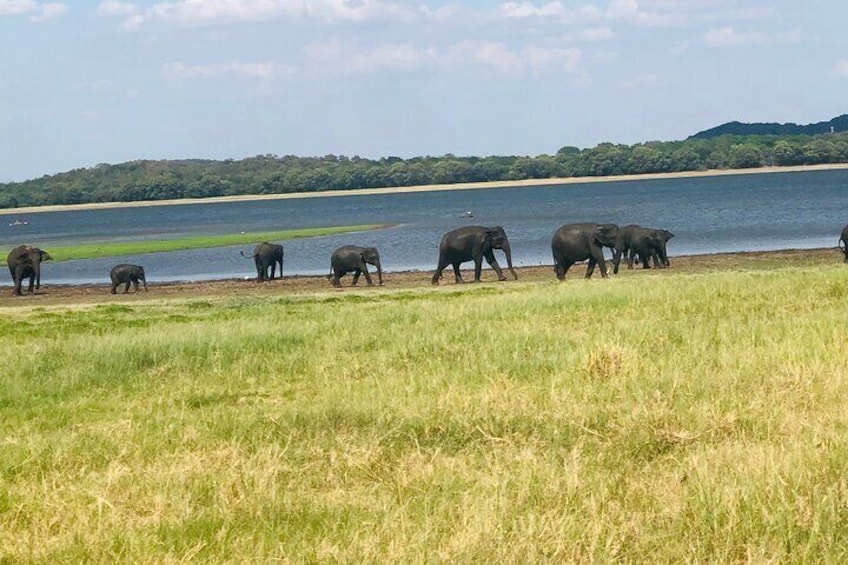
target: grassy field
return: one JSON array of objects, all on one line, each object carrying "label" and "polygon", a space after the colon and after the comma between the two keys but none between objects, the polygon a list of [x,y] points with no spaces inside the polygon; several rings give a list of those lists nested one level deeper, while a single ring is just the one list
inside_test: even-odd
[{"label": "grassy field", "polygon": [[[309,228],[263,232],[249,232],[232,234],[152,239],[141,241],[122,241],[106,240],[92,243],[58,246],[44,246],[44,250],[48,251],[55,261],[78,259],[86,259],[136,254],[177,251],[191,249],[211,248],[236,245],[251,245],[264,241],[282,241],[307,237],[313,237],[378,229],[387,226],[379,224],[361,225]],[[6,255],[0,256],[0,266],[6,266]]]},{"label": "grassy field", "polygon": [[0,555],[7,563],[116,562],[428,562],[521,563],[550,562],[847,562],[848,545],[848,268],[834,264],[595,280],[495,283],[402,290],[380,289],[254,297],[222,297],[68,306],[12,306],[0,322]]}]

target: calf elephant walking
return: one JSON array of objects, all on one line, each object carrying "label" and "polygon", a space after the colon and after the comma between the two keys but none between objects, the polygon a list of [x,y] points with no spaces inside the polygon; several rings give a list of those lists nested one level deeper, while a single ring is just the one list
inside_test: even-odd
[{"label": "calf elephant walking", "polygon": [[456,284],[463,282],[460,272],[460,263],[473,260],[475,265],[474,277],[475,283],[480,281],[483,257],[495,271],[499,281],[507,280],[498,264],[493,253],[493,249],[500,249],[504,252],[508,267],[514,278],[518,278],[513,268],[510,244],[503,228],[499,226],[494,227],[472,226],[467,226],[445,233],[441,240],[439,248],[440,253],[437,268],[432,278],[432,284],[437,285],[441,276],[442,272],[449,264],[453,266]]},{"label": "calf elephant walking", "polygon": [[356,285],[361,274],[364,274],[368,285],[373,287],[373,282],[367,268],[367,263],[375,266],[377,270],[378,284],[383,285],[382,274],[379,252],[373,247],[364,247],[348,245],[340,247],[331,254],[331,265],[329,277],[334,287],[341,287],[340,278],[349,272],[353,273],[352,285]]},{"label": "calf elephant walking", "polygon": [[147,288],[145,274],[143,267],[137,265],[125,264],[120,264],[113,267],[110,272],[111,285],[111,293],[115,294],[119,285],[125,283],[124,294],[127,294],[132,283],[134,292],[138,292],[139,284],[139,280],[143,285],[144,289],[147,293]]}]

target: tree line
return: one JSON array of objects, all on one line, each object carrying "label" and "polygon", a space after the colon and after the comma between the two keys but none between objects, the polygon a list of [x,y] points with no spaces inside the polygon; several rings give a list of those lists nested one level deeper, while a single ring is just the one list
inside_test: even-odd
[{"label": "tree line", "polygon": [[315,157],[260,155],[239,160],[140,160],[115,165],[103,164],[21,182],[0,184],[0,208],[64,204],[198,198],[234,195],[266,194],[476,182],[637,174],[818,164],[848,162],[848,133],[830,133],[818,135],[777,136],[773,135],[722,136],[709,139],[690,139],[668,142],[653,141],[631,145],[602,143],[592,148],[562,147],[554,155],[517,156],[459,157],[451,154],[411,158],[387,157],[376,159],[330,155]]}]

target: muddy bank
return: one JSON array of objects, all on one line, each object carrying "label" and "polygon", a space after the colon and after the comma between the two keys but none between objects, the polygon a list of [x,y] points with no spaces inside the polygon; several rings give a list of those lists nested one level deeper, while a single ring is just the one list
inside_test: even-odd
[{"label": "muddy bank", "polygon": [[[179,281],[147,284],[150,291],[135,293],[111,295],[108,279],[103,284],[83,285],[50,285],[49,280],[49,264],[46,264],[42,276],[42,287],[32,296],[12,297],[12,286],[7,281],[0,289],[0,307],[84,303],[105,303],[117,301],[141,301],[168,298],[190,298],[208,296],[239,296],[339,292],[366,288],[363,276],[358,287],[350,287],[351,277],[342,278],[342,289],[333,289],[326,276],[290,276],[264,283],[257,283],[253,280],[233,279],[193,282]],[[646,271],[640,268],[630,271],[622,264],[618,277],[661,276],[672,276],[676,274],[726,270],[771,269],[789,265],[840,264],[844,258],[838,248],[821,248],[817,249],[730,253],[671,257],[672,266],[668,269]],[[429,287],[433,271],[384,272],[384,289]],[[552,265],[516,268],[520,281],[555,281]],[[568,274],[569,279],[584,277],[586,267],[584,263],[572,267]],[[450,266],[443,274],[441,286],[454,285]],[[496,282],[496,277],[491,269],[483,269],[482,282]],[[473,270],[463,269],[463,276],[466,281],[473,281]],[[593,278],[601,278],[597,270]],[[470,261],[463,266],[473,267]]]}]

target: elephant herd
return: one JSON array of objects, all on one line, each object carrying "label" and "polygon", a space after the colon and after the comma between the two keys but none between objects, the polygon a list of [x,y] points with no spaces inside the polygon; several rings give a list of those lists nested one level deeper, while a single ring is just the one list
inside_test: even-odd
[{"label": "elephant herd", "polygon": [[[675,235],[667,230],[631,225],[620,226],[608,223],[573,223],[561,226],[554,232],[551,242],[554,272],[558,280],[565,280],[567,272],[575,263],[587,261],[586,279],[591,277],[596,266],[600,267],[601,276],[606,278],[608,274],[603,248],[612,249],[613,272],[617,274],[623,258],[631,269],[637,260],[646,270],[652,263],[655,268],[670,267],[666,244]],[[507,280],[493,253],[495,249],[503,251],[510,272],[514,279],[518,278],[513,266],[510,243],[503,227],[466,226],[445,233],[440,241],[438,264],[431,280],[432,285],[438,284],[444,270],[448,265],[452,266],[456,283],[463,283],[459,265],[473,260],[475,282],[480,282],[483,258],[491,266],[500,281]],[[356,285],[362,274],[368,285],[372,287],[373,281],[367,265],[376,267],[378,284],[383,285],[380,255],[376,248],[347,245],[338,248],[331,254],[328,280],[336,287],[341,286],[340,279],[349,272],[353,274],[352,284]],[[13,249],[7,257],[7,263],[14,285],[13,295],[21,295],[23,280],[28,279],[28,294],[41,287],[41,263],[52,259],[49,253],[31,245],[22,245]],[[251,255],[241,254],[254,260],[258,282],[276,279],[276,266],[282,279],[284,256],[283,245],[265,242],[256,245]],[[147,291],[144,268],[138,265],[118,264],[110,270],[111,293],[115,294],[120,285],[124,285],[124,293],[128,292],[131,285],[137,293],[140,282]],[[844,262],[848,263],[848,224],[842,230],[838,245],[844,256]]]}]

